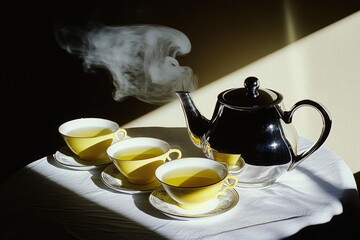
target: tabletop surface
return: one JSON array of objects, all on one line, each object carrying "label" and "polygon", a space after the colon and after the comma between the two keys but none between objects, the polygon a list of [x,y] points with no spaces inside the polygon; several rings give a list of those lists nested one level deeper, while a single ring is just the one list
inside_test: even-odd
[{"label": "tabletop surface", "polygon": [[[12,240],[27,237],[62,239],[133,239],[143,238],[148,239],[233,239],[236,235],[236,239],[280,239],[294,234],[306,226],[328,222],[335,216],[343,213],[344,203],[350,201],[344,198],[351,192],[357,192],[355,181],[349,168],[337,155],[322,147],[292,171],[286,173],[271,187],[255,189],[235,188],[239,195],[239,201],[233,209],[215,216],[195,219],[176,219],[169,217],[153,207],[148,200],[151,192],[131,193],[119,192],[106,186],[100,176],[106,166],[88,169],[70,168],[58,164],[52,156],[46,156],[30,164],[19,171],[0,187],[2,198],[0,218],[1,222],[0,233]],[[183,151],[183,156],[203,156],[201,151],[190,142],[185,128],[144,128],[127,129],[130,137],[143,136],[151,136],[161,138],[178,147]],[[310,146],[311,142],[301,137],[300,142],[300,150]],[[352,194],[352,201],[358,201],[357,195]]]}]

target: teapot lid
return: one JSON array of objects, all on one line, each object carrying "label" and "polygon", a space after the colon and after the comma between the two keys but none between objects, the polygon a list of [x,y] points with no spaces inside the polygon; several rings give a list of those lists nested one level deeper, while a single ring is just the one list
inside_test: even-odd
[{"label": "teapot lid", "polygon": [[222,103],[229,106],[229,107],[236,108],[251,109],[264,108],[275,105],[281,102],[283,98],[281,94],[272,90],[268,89],[259,89],[260,83],[259,85],[259,80],[255,77],[252,76],[245,79],[244,84],[245,88],[240,88],[230,89],[223,92],[219,95],[218,100]]}]

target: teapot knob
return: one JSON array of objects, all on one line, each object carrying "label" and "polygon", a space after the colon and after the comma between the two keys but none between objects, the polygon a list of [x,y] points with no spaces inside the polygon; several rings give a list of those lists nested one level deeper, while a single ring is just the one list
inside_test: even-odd
[{"label": "teapot knob", "polygon": [[247,91],[246,95],[252,98],[256,98],[259,94],[260,93],[256,90],[259,88],[259,82],[257,78],[255,77],[249,77],[245,79],[244,84],[244,85],[247,90]]}]

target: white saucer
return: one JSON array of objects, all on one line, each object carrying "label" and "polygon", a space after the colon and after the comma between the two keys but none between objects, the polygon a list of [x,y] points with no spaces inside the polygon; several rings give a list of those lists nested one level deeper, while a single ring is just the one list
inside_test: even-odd
[{"label": "white saucer", "polygon": [[234,166],[228,167],[229,172],[232,174],[237,174],[239,173],[244,169],[245,163],[242,159],[242,161],[240,160],[238,160]]},{"label": "white saucer", "polygon": [[159,181],[155,180],[154,182],[148,184],[142,185],[134,184],[129,182],[123,174],[121,174],[114,164],[111,164],[103,170],[101,174],[101,178],[105,185],[110,188],[116,191],[117,191],[130,194],[141,193],[147,193],[153,191],[153,190],[161,185]]},{"label": "white saucer", "polygon": [[159,210],[166,215],[173,218],[183,220],[187,220],[208,217],[218,215],[222,213],[226,212],[233,208],[238,203],[239,199],[238,192],[234,189],[227,189],[224,195],[220,195],[215,199],[209,203],[206,207],[202,209],[190,210],[181,208],[168,195],[163,187],[159,187],[153,191],[149,197],[149,200],[152,206]]},{"label": "white saucer", "polygon": [[108,158],[100,159],[102,160],[90,161],[82,160],[76,155],[66,146],[65,146],[61,148],[53,155],[56,162],[63,166],[67,167],[68,168],[80,170],[89,170],[94,168],[101,167],[105,166],[111,163],[111,160]]}]

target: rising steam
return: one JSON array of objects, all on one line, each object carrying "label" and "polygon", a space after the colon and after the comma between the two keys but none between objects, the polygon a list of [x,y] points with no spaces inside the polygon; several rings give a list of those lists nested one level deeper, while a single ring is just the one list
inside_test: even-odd
[{"label": "rising steam", "polygon": [[175,95],[175,91],[182,90],[191,91],[197,88],[197,79],[191,68],[180,65],[176,58],[178,56],[185,55],[191,51],[191,43],[185,34],[175,29],[169,27],[154,25],[133,25],[131,26],[105,26],[97,27],[87,31],[71,28],[63,28],[58,30],[56,35],[59,45],[69,53],[79,55],[83,60],[84,68],[88,70],[95,66],[107,69],[111,73],[113,82],[115,89],[113,93],[114,100],[120,101],[127,97],[132,96],[137,98],[142,101],[153,104],[159,104],[167,102],[173,99]]}]

